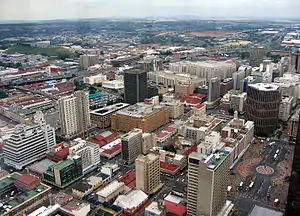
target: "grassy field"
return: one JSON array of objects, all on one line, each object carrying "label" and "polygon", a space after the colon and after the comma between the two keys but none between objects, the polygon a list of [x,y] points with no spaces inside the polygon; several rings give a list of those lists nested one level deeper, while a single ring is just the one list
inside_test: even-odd
[{"label": "grassy field", "polygon": [[65,49],[61,47],[45,47],[47,48],[39,47],[33,47],[25,46],[17,45],[19,46],[14,46],[5,51],[7,52],[5,53],[10,54],[19,53],[28,55],[30,54],[34,54],[38,55],[38,54],[46,56],[57,56],[60,58],[68,58],[73,57],[73,53],[72,53],[66,49]]}]

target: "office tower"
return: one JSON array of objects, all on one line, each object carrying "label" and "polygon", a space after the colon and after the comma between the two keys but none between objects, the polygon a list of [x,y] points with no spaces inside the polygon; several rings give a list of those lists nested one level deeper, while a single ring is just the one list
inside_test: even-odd
[{"label": "office tower", "polygon": [[69,154],[73,156],[73,155],[77,155],[81,157],[82,163],[82,171],[85,172],[92,168],[96,166],[100,163],[100,150],[99,145],[94,143],[88,142],[79,138],[76,139],[71,142],[71,146],[72,145],[69,149]]},{"label": "office tower", "polygon": [[141,129],[138,129],[136,128],[131,131],[127,133],[121,137],[122,149],[122,158],[126,164],[132,164],[138,156],[139,155],[142,153],[142,144],[143,140],[142,135],[143,133]]},{"label": "office tower", "polygon": [[220,79],[217,77],[213,77],[215,78],[211,78],[208,82],[208,92],[206,104],[207,109],[211,109],[215,107],[219,104],[220,100]]},{"label": "office tower", "polygon": [[61,98],[58,100],[59,114],[62,135],[69,139],[78,135],[84,134],[84,132],[88,130],[91,125],[90,119],[89,108],[89,104],[88,93],[83,91],[77,91],[72,95]]},{"label": "office tower", "polygon": [[[295,148],[294,152],[292,168],[291,173],[291,177],[289,185],[289,189],[287,198],[287,202],[285,214],[287,216],[298,216],[300,211],[300,126],[299,128],[297,124],[297,132]],[[298,123],[299,121],[299,113],[298,115]]]},{"label": "office tower", "polygon": [[187,215],[196,216],[200,215],[211,216],[216,216],[220,211],[226,202],[227,194],[228,181],[230,169],[230,161],[229,152],[223,150],[219,150],[218,152],[211,154],[204,160],[200,153],[196,152],[191,153],[188,160],[188,175],[187,198]]},{"label": "office tower", "polygon": [[291,53],[291,64],[294,68],[296,72],[296,73],[300,73],[300,48],[296,48],[294,51],[294,52]]},{"label": "office tower", "polygon": [[252,47],[250,51],[250,66],[255,67],[259,66],[263,61],[263,59],[265,55],[265,48],[261,46],[254,46],[256,47]]},{"label": "office tower", "polygon": [[286,122],[290,117],[292,110],[293,97],[289,96],[282,96],[279,108],[279,119]]},{"label": "office tower", "polygon": [[84,91],[76,91],[74,94],[74,95],[76,99],[77,108],[78,116],[79,131],[82,132],[87,131],[91,126],[90,115],[89,110],[90,112],[89,105],[89,93]]},{"label": "office tower", "polygon": [[86,54],[85,55],[81,55],[79,60],[79,64],[80,68],[88,69],[91,66],[95,65],[99,63],[99,57],[98,55]]},{"label": "office tower", "polygon": [[145,98],[147,98],[147,73],[144,71],[140,69],[130,69],[124,71],[124,97],[125,103],[133,104],[144,101]]},{"label": "office tower", "polygon": [[233,79],[231,78],[227,78],[223,80],[220,84],[220,95],[223,96],[229,91],[233,89],[234,83]]},{"label": "office tower", "polygon": [[255,79],[253,76],[247,76],[245,79],[241,80],[240,85],[239,91],[240,90],[244,92],[247,92],[247,88],[249,84],[253,84],[257,83],[256,77]]},{"label": "office tower", "polygon": [[135,161],[136,181],[136,188],[142,190],[146,193],[150,194],[154,193],[159,189],[160,183],[160,165],[159,156],[155,154],[151,153],[150,153],[146,155],[139,155]]},{"label": "office tower", "polygon": [[238,90],[240,88],[240,84],[241,80],[243,80],[244,79],[246,74],[245,70],[238,70],[238,71],[233,73],[233,80],[234,84],[233,85],[233,89]]},{"label": "office tower", "polygon": [[267,136],[273,133],[276,129],[278,121],[279,108],[281,97],[279,87],[275,85],[271,84],[259,83],[255,83],[257,84],[252,84],[248,85],[247,92],[247,97],[245,105],[245,110],[248,120],[254,121],[255,127],[255,134],[262,136]]},{"label": "office tower", "polygon": [[4,158],[4,163],[13,167],[17,169],[22,169],[27,165],[41,158],[50,148],[56,144],[55,134],[55,130],[50,126],[46,124],[43,114],[39,110],[34,117],[34,125],[19,125],[15,130],[8,138],[4,140],[3,154]]},{"label": "office tower", "polygon": [[77,106],[76,99],[73,95],[61,98],[58,100],[59,116],[61,128],[61,134],[65,136],[66,138],[70,138],[74,136],[79,133],[79,128],[77,110]]}]

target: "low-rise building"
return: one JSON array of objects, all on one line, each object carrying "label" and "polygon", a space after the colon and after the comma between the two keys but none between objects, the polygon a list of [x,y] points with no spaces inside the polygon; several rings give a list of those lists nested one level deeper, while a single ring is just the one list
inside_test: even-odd
[{"label": "low-rise building", "polygon": [[114,204],[121,207],[123,209],[123,213],[126,215],[130,216],[131,215],[135,215],[138,211],[142,209],[144,205],[148,202],[148,195],[146,194],[141,190],[133,190],[128,193],[129,194],[123,195],[119,195],[115,201]]},{"label": "low-rise building", "polygon": [[49,167],[44,173],[44,181],[57,187],[62,188],[63,188],[69,185],[79,179],[82,178],[83,174],[82,169],[82,161],[80,156],[76,155],[74,156],[69,158],[63,161],[61,161],[54,165]]},{"label": "low-rise building", "polygon": [[69,214],[76,216],[87,216],[91,209],[90,206],[90,204],[79,200],[73,199],[73,200],[69,202],[65,205],[61,207],[61,209]]},{"label": "low-rise building", "polygon": [[90,117],[92,124],[98,125],[96,126],[103,129],[110,127],[111,123],[111,116],[116,112],[129,106],[129,104],[123,103],[119,103],[112,105],[108,106],[98,109],[94,110],[90,112]]},{"label": "low-rise building", "polygon": [[111,81],[104,81],[102,82],[102,86],[103,88],[112,89],[121,90],[119,89],[124,89],[124,81],[118,80],[113,80]]},{"label": "low-rise building", "polygon": [[164,213],[160,210],[159,205],[157,202],[151,202],[151,204],[147,207],[145,209],[145,216],[162,216],[163,214]]},{"label": "low-rise building", "polygon": [[107,79],[106,75],[100,74],[97,75],[86,77],[83,78],[83,82],[90,85],[97,84],[103,83],[102,82],[107,80]]},{"label": "low-rise building", "polygon": [[31,165],[28,167],[27,168],[27,169],[31,175],[33,175],[39,178],[39,179],[43,179],[43,173],[51,166],[55,165],[56,163],[46,158],[47,159],[44,159]]},{"label": "low-rise building", "polygon": [[99,202],[107,202],[111,201],[111,200],[119,195],[125,191],[125,184],[123,182],[119,182],[116,180],[115,180],[97,192],[97,194]]}]

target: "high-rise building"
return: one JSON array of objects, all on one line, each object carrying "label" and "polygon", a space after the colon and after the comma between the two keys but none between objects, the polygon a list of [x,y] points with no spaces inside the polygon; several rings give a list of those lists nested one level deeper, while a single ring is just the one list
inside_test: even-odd
[{"label": "high-rise building", "polygon": [[254,121],[255,129],[255,134],[265,136],[272,134],[276,129],[278,121],[279,108],[281,97],[278,86],[272,84],[259,83],[253,84],[248,85],[247,90],[247,97],[245,105],[245,109],[246,115],[249,120]]},{"label": "high-rise building", "polygon": [[95,65],[99,63],[99,57],[98,55],[86,54],[85,55],[81,55],[79,61],[79,63],[80,67],[86,69],[90,67],[91,66]]},{"label": "high-rise building", "polygon": [[85,172],[92,168],[96,166],[100,163],[100,150],[99,145],[94,143],[88,142],[79,138],[76,139],[71,142],[71,146],[72,145],[69,149],[69,154],[73,156],[73,155],[77,155],[81,157],[82,163],[82,171]]},{"label": "high-rise building", "polygon": [[142,138],[143,138],[142,149],[142,153],[145,154],[149,153],[150,149],[151,149],[156,146],[156,142],[157,142],[155,133],[143,133]]},{"label": "high-rise building", "polygon": [[260,65],[263,61],[263,59],[265,55],[265,48],[261,46],[254,46],[256,47],[252,47],[250,51],[250,64],[252,67],[256,67]]},{"label": "high-rise building", "polygon": [[282,97],[279,108],[279,119],[283,121],[288,121],[289,118],[291,114],[292,110],[292,105],[293,97],[287,96],[282,96]]},{"label": "high-rise building", "polygon": [[300,48],[296,48],[294,52],[292,53],[291,54],[291,64],[295,69],[296,73],[300,73]]},{"label": "high-rise building", "polygon": [[145,98],[147,98],[147,75],[146,71],[139,69],[130,69],[124,71],[124,97],[125,103],[133,104],[144,101]]},{"label": "high-rise building", "polygon": [[88,93],[83,91],[75,91],[74,95],[63,97],[58,100],[59,114],[62,135],[69,139],[77,135],[81,135],[90,128],[91,124],[89,110],[89,102]]},{"label": "high-rise building", "polygon": [[[298,216],[300,211],[300,127],[297,127],[297,132],[296,143],[294,152],[292,168],[291,173],[291,177],[289,185],[289,189],[287,198],[287,202],[285,214],[287,216]],[[299,119],[299,114],[298,117]]]},{"label": "high-rise building", "polygon": [[142,153],[142,146],[143,140],[142,135],[143,133],[141,129],[138,129],[136,128],[131,131],[127,133],[121,137],[122,149],[122,158],[124,162],[128,164],[132,164],[138,156],[139,155]]},{"label": "high-rise building", "polygon": [[76,99],[77,108],[78,116],[79,131],[82,132],[84,132],[88,130],[91,126],[90,114],[89,111],[90,111],[89,106],[89,93],[84,91],[76,91],[74,94],[74,95]]},{"label": "high-rise building", "polygon": [[50,148],[56,144],[55,134],[55,130],[50,126],[46,123],[43,115],[39,110],[34,117],[34,125],[21,125],[17,126],[14,132],[10,134],[8,138],[4,140],[3,155],[4,159],[4,163],[13,167],[19,170],[23,168],[27,165],[41,158]]},{"label": "high-rise building", "polygon": [[230,162],[229,158],[230,152],[224,150],[220,150],[216,152],[211,154],[205,159],[203,157],[201,153],[195,152],[191,153],[188,160],[188,166],[187,209],[187,215],[195,216],[202,215],[211,216],[215,216],[219,213],[226,202],[227,194],[228,181],[230,170]]},{"label": "high-rise building", "polygon": [[223,80],[220,84],[220,95],[222,96],[224,95],[229,91],[233,89],[233,86],[234,82],[232,78],[227,78]]},{"label": "high-rise building", "polygon": [[208,90],[207,101],[205,102],[207,109],[210,109],[215,107],[219,104],[220,100],[220,79],[217,77],[213,77],[215,78],[211,78],[208,82]]},{"label": "high-rise building", "polygon": [[139,155],[135,161],[136,181],[136,188],[142,190],[146,193],[151,194],[156,192],[159,188],[161,184],[160,181],[160,166],[159,155],[153,154],[154,153],[150,153],[146,155]]}]

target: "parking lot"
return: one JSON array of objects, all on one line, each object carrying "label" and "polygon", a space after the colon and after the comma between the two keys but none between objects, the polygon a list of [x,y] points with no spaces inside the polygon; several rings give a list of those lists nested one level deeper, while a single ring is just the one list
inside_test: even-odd
[{"label": "parking lot", "polygon": [[[253,144],[243,158],[236,166],[234,170],[236,174],[232,177],[231,182],[235,189],[235,191],[231,198],[235,201],[236,209],[240,209],[240,215],[247,215],[246,209],[248,209],[245,205],[250,205],[258,204],[262,206],[270,207],[278,210],[282,210],[285,208],[285,204],[288,191],[288,179],[291,173],[292,159],[294,148],[294,146],[283,140],[272,140],[261,143]],[[278,199],[278,203],[273,202]]]}]

